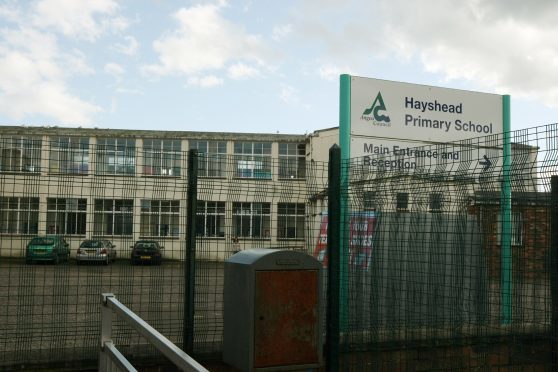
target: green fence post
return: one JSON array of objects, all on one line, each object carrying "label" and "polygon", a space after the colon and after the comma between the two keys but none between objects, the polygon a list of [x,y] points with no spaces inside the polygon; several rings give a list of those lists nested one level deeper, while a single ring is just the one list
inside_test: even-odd
[{"label": "green fence post", "polygon": [[550,269],[551,301],[551,337],[552,363],[551,370],[558,370],[558,176],[551,176],[551,193],[550,216],[551,235],[550,238]]},{"label": "green fence post", "polygon": [[351,75],[343,74],[340,78],[340,102],[339,133],[341,152],[340,177],[341,182],[340,187],[340,220],[341,226],[339,238],[340,260],[340,328],[345,331],[348,327],[348,258],[349,236],[348,227],[350,223],[348,201],[349,177],[349,168],[351,148]]},{"label": "green fence post", "polygon": [[328,372],[339,371],[340,331],[340,253],[341,208],[340,176],[341,170],[341,151],[338,145],[333,145],[329,151],[328,184],[328,205],[327,246],[328,272],[327,285],[326,344],[326,367]]},{"label": "green fence post", "polygon": [[183,335],[183,344],[184,350],[190,355],[193,351],[194,321],[195,301],[195,264],[196,242],[195,230],[196,222],[197,198],[198,164],[198,150],[193,149],[188,152],[188,178],[186,222],[186,240],[185,259],[184,282],[184,304]]},{"label": "green fence post", "polygon": [[510,112],[510,95],[503,95],[503,175],[501,191],[501,267],[501,286],[502,290],[501,294],[502,306],[502,324],[510,324],[512,317],[512,263],[511,240],[511,180],[510,176],[511,164],[511,135]]}]

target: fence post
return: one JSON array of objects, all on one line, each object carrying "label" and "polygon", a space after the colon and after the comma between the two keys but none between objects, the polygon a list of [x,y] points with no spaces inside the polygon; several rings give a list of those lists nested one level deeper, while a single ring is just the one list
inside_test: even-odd
[{"label": "fence post", "polygon": [[110,361],[104,349],[106,342],[112,341],[112,326],[113,314],[112,310],[108,307],[107,302],[109,298],[114,298],[114,295],[111,293],[103,293],[101,296],[102,300],[101,311],[101,325],[100,350],[99,367],[99,371],[106,371],[109,367],[109,363]]},{"label": "fence post", "polygon": [[551,186],[550,221],[551,230],[550,243],[550,279],[552,303],[551,312],[551,333],[552,361],[551,370],[555,371],[558,370],[558,176],[551,176]]},{"label": "fence post", "polygon": [[193,354],[194,319],[195,303],[195,263],[196,241],[195,231],[196,221],[197,199],[198,165],[198,150],[193,149],[188,152],[188,182],[186,210],[186,243],[185,258],[184,285],[185,291],[184,296],[183,349],[189,354]]},{"label": "fence post", "polygon": [[327,282],[326,347],[326,364],[328,372],[339,370],[340,332],[340,263],[341,199],[341,188],[340,184],[341,176],[341,148],[337,145],[333,145],[329,151],[328,188],[328,205],[327,250],[328,266],[327,271],[328,275]]}]

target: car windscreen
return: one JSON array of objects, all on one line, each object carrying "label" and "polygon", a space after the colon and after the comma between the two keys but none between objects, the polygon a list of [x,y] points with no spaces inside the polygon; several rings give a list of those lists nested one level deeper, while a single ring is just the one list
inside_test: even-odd
[{"label": "car windscreen", "polygon": [[141,242],[137,243],[135,248],[139,249],[148,250],[156,250],[156,248],[157,248],[155,243],[147,242]]},{"label": "car windscreen", "polygon": [[82,248],[100,248],[101,246],[101,242],[99,241],[88,240],[83,242],[82,242],[80,246]]},{"label": "car windscreen", "polygon": [[46,238],[36,237],[38,238],[33,238],[30,243],[30,245],[53,245],[54,243],[54,239],[50,238]]}]

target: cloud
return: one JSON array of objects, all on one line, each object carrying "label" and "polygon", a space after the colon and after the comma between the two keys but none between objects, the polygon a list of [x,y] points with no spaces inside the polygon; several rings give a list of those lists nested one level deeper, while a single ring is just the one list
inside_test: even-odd
[{"label": "cloud", "polygon": [[[417,60],[426,71],[439,75],[443,81],[467,81],[482,90],[539,100],[558,108],[558,25],[555,20],[558,16],[558,3],[554,1],[526,2],[515,0],[503,0],[487,1],[480,0],[462,1],[426,0],[418,2],[411,2],[404,0],[381,0],[373,2],[355,1],[331,1],[326,4],[320,1],[308,0],[300,8],[300,14],[295,25],[298,34],[322,50],[321,59],[328,59],[333,64],[350,66],[354,70],[367,71],[367,62],[373,59],[397,60],[405,64],[410,59]],[[347,9],[360,9],[349,18],[341,16]],[[336,28],[330,27],[330,21],[336,13]],[[374,25],[370,28],[370,19],[374,19]],[[324,79],[330,76],[322,70]]]},{"label": "cloud", "polygon": [[[91,123],[94,115],[102,111],[100,107],[84,100],[71,92],[68,82],[71,77],[77,75],[91,75],[95,71],[88,65],[85,55],[78,49],[63,50],[59,46],[57,36],[50,32],[37,28],[25,19],[20,17],[23,12],[11,12],[20,16],[13,18],[15,24],[11,28],[7,27],[0,29],[0,112],[8,117],[18,120],[33,116],[41,116],[53,119],[60,125],[87,125]],[[37,14],[26,12],[26,17],[33,19]]]},{"label": "cloud", "polygon": [[118,43],[113,46],[114,49],[120,53],[131,56],[136,54],[139,48],[139,44],[138,42],[134,37],[130,36],[125,36],[124,39],[126,42],[126,44]]},{"label": "cloud", "polygon": [[188,78],[187,83],[189,85],[194,86],[198,86],[204,88],[209,88],[224,84],[223,83],[223,79],[217,77],[213,75],[208,75],[210,76],[198,77],[192,77]]},{"label": "cloud", "polygon": [[46,60],[37,60],[33,56],[17,51],[8,51],[2,50],[0,54],[0,111],[13,118],[18,120],[31,115],[45,115],[56,119],[60,124],[75,125],[90,124],[92,115],[101,111],[99,107],[84,101],[70,94],[64,81],[59,78],[63,73],[53,63]]},{"label": "cloud", "polygon": [[236,63],[238,64],[231,65],[228,69],[228,76],[232,79],[236,80],[255,77],[260,76],[259,70],[255,68],[242,63]]},{"label": "cloud", "polygon": [[349,67],[341,68],[335,65],[328,63],[320,65],[317,71],[318,75],[322,78],[326,80],[335,81],[333,80],[338,80],[341,74],[351,74]]},{"label": "cloud", "polygon": [[120,65],[115,63],[106,63],[104,67],[104,71],[109,74],[113,76],[118,77],[124,74],[125,72],[124,68]]},{"label": "cloud", "polygon": [[287,37],[288,35],[292,33],[293,29],[293,25],[291,24],[286,24],[284,25],[276,26],[273,28],[272,35],[272,39],[276,41],[280,41]]},{"label": "cloud", "polygon": [[153,46],[159,57],[159,63],[143,67],[144,72],[158,76],[177,75],[196,76],[201,73],[216,72],[229,68],[238,72],[238,68],[230,66],[241,64],[254,64],[265,66],[272,53],[260,36],[248,33],[241,25],[231,22],[222,15],[224,3],[216,5],[212,4],[198,5],[188,8],[181,8],[173,16],[178,25],[176,29],[168,32],[154,42]]},{"label": "cloud", "polygon": [[121,30],[126,28],[128,23],[123,17],[108,17],[115,13],[118,8],[118,4],[113,0],[78,1],[74,0],[41,0],[34,4],[32,11],[32,24],[37,27],[51,29],[61,33],[67,37],[92,41],[96,40],[102,33],[109,29],[116,30]]}]

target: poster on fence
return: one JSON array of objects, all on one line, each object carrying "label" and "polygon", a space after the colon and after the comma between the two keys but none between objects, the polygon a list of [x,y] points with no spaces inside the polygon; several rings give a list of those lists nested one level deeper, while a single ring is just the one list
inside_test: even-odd
[{"label": "poster on fence", "polygon": [[[367,211],[363,212],[352,212],[350,217],[349,240],[349,254],[348,263],[351,268],[367,270],[370,266],[372,254],[374,236],[377,219],[377,214],[373,211]],[[314,252],[314,257],[326,267],[328,262],[327,251],[327,239],[328,217],[327,212],[323,213],[316,245]]]}]

